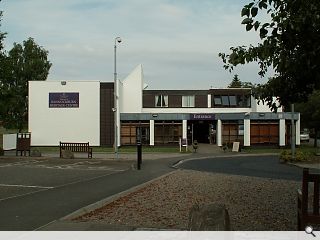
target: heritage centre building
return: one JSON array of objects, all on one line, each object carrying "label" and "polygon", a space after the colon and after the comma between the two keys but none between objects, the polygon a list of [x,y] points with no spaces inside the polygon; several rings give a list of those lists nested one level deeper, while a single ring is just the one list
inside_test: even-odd
[{"label": "heritage centre building", "polygon": [[233,88],[198,90],[149,90],[144,82],[142,66],[138,65],[133,72],[122,81],[118,81],[114,90],[114,82],[86,81],[29,81],[29,130],[32,134],[31,141],[31,146],[57,146],[61,142],[88,142],[93,146],[112,146],[117,136],[117,146],[130,145],[135,145],[138,134],[143,144],[152,146],[169,145],[178,145],[180,139],[187,139],[189,146],[195,139],[200,143],[221,145],[238,141],[245,147],[260,145],[274,145],[282,147],[290,144],[291,120],[293,116],[295,124],[296,145],[300,145],[300,114],[283,112],[280,107],[277,113],[272,113],[267,106],[257,102],[251,95],[251,89],[241,88]]}]

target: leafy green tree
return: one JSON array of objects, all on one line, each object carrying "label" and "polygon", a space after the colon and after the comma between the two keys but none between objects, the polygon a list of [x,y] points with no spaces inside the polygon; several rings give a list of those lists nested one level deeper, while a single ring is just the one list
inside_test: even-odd
[{"label": "leafy green tree", "polygon": [[[230,71],[239,64],[246,64],[252,62],[256,62],[260,69],[258,73],[261,77],[265,76],[269,69],[273,67],[274,75],[266,84],[258,85],[254,90],[255,97],[265,100],[269,106],[275,109],[275,104],[272,100],[272,95],[278,97],[278,101],[284,106],[307,99],[308,95],[312,93],[314,89],[320,89],[320,0],[253,0],[252,2],[244,6],[241,12],[243,19],[242,24],[245,25],[247,31],[255,31],[260,35],[261,42],[256,45],[230,47],[230,54],[220,53],[219,55],[222,59],[224,63],[224,68]],[[261,11],[265,11],[270,18],[268,21],[266,17]]]},{"label": "leafy green tree", "polygon": [[242,82],[239,78],[237,74],[235,75],[234,76],[234,77],[232,81],[228,86],[228,88],[253,88],[254,85],[252,83],[248,82]]},{"label": "leafy green tree", "polygon": [[314,147],[317,147],[317,137],[319,132],[320,134],[320,90],[317,90],[312,93],[309,97],[307,102],[296,104],[296,110],[300,112],[301,114],[301,124],[302,126],[310,129],[314,129],[315,134],[315,138]]},{"label": "leafy green tree", "polygon": [[[1,31],[1,26],[2,16],[3,12],[1,10],[0,12],[0,80],[3,76],[3,64],[1,64],[5,56],[4,51],[4,40],[6,35],[7,34]],[[1,3],[1,0],[0,1]]]},{"label": "leafy green tree", "polygon": [[[3,87],[3,81],[5,78],[5,66],[4,68],[5,58],[4,45],[4,41],[6,34],[7,33],[2,32],[1,29],[2,13],[4,12],[0,11],[0,121],[2,120],[1,117],[2,116],[1,111],[4,107],[5,103],[5,99],[3,97],[4,90]],[[1,3],[1,0],[0,1]]]},{"label": "leafy green tree", "polygon": [[48,76],[51,65],[47,58],[48,52],[42,47],[35,43],[34,39],[30,38],[21,44],[14,44],[13,48],[8,53],[3,62],[4,74],[5,78],[1,80],[1,90],[0,94],[1,108],[1,119],[3,122],[5,128],[15,128],[21,131],[26,126],[28,118],[28,81],[33,80],[45,80]]}]

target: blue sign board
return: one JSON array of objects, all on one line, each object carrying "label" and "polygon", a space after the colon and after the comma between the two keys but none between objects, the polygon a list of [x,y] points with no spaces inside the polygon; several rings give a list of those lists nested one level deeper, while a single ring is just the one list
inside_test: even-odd
[{"label": "blue sign board", "polygon": [[202,113],[204,114],[200,113],[202,114],[190,114],[190,120],[215,120],[215,116],[214,114],[210,114]]},{"label": "blue sign board", "polygon": [[49,93],[49,108],[79,108],[79,93],[77,92],[58,92],[53,93]]}]

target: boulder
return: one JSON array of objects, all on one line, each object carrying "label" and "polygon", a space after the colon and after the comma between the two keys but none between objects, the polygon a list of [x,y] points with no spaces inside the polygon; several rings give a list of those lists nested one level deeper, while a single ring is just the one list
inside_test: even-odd
[{"label": "boulder", "polygon": [[189,215],[188,229],[192,231],[226,231],[230,230],[230,221],[228,212],[224,204],[212,203],[213,204],[201,205],[194,205],[191,209]]}]

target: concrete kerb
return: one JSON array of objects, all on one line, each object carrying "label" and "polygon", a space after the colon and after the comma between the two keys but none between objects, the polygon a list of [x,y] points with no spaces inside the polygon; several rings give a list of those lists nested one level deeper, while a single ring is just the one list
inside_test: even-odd
[{"label": "concrete kerb", "polygon": [[57,220],[55,220],[35,230],[40,230],[44,229],[48,226],[53,224],[56,222],[60,222],[62,221],[69,222],[73,219],[100,208],[116,200],[129,194],[145,187],[151,183],[158,180],[170,175],[174,173],[176,171],[173,171],[156,178],[136,186],[129,189],[116,194],[89,205],[73,212]]},{"label": "concrete kerb", "polygon": [[223,158],[237,157],[242,156],[276,156],[280,154],[276,153],[270,153],[256,154],[252,154],[248,153],[250,154],[231,154],[219,155],[211,156],[195,157],[182,160],[179,161],[172,166],[174,168],[178,169],[178,166],[182,164],[183,163],[194,160],[205,159]]}]

